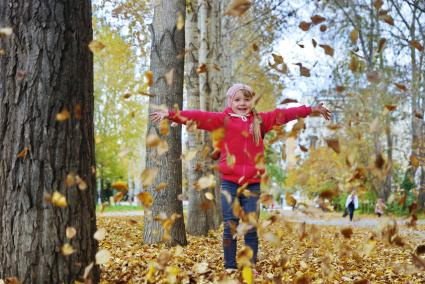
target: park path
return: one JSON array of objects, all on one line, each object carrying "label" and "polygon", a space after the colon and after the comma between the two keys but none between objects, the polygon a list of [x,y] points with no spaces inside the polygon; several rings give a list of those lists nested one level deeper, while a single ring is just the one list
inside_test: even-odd
[{"label": "park path", "polygon": [[[306,224],[310,224],[328,226],[354,227],[371,228],[378,228],[386,220],[390,219],[386,217],[378,218],[374,218],[367,216],[363,216],[355,215],[353,222],[349,221],[348,217],[345,218],[339,217],[335,214],[328,215],[322,214],[317,217],[313,217],[302,213],[298,211],[280,211],[282,216],[284,216],[288,221],[295,222],[306,222]],[[425,231],[414,228],[409,228],[405,226],[407,219],[403,218],[397,218],[396,220],[399,226],[402,235],[412,235],[420,239],[425,240]],[[144,211],[124,211],[122,212],[110,212],[98,213],[98,217],[139,217],[143,216]],[[417,225],[425,225],[425,220],[418,220]]]}]

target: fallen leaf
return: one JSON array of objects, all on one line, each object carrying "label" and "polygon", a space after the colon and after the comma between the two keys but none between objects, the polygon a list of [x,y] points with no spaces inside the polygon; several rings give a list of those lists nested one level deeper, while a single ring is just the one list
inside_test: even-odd
[{"label": "fallen leaf", "polygon": [[248,284],[252,284],[253,282],[253,273],[251,267],[245,265],[242,270],[242,279]]},{"label": "fallen leaf", "polygon": [[315,49],[317,45],[317,41],[314,39],[312,39],[312,44]]},{"label": "fallen leaf", "polygon": [[157,147],[159,144],[161,140],[157,135],[153,134],[149,134],[146,139],[146,146],[149,147]]},{"label": "fallen leaf", "polygon": [[214,200],[214,195],[210,192],[206,192],[205,195],[205,197],[209,200]]},{"label": "fallen leaf", "polygon": [[105,249],[101,249],[101,250],[97,252],[95,256],[96,262],[96,264],[100,265],[102,264],[106,264],[109,260],[111,256],[110,252],[109,251]]},{"label": "fallen leaf", "polygon": [[393,111],[397,109],[397,105],[385,105],[385,109],[387,109],[389,111]]},{"label": "fallen leaf", "polygon": [[83,278],[86,279],[87,279],[94,265],[94,262],[91,262],[90,264],[86,266],[84,271]]},{"label": "fallen leaf", "polygon": [[342,231],[340,231],[342,235],[346,238],[351,238],[351,237],[353,233],[353,231],[351,227],[347,227],[342,229],[340,230]]},{"label": "fallen leaf", "polygon": [[105,239],[106,235],[106,230],[103,228],[98,229],[95,233],[94,232],[93,238],[97,240],[97,241],[101,241]]},{"label": "fallen leaf", "polygon": [[241,16],[251,7],[252,3],[250,0],[233,0],[227,7],[225,13],[223,14],[230,16]]},{"label": "fallen leaf", "polygon": [[159,131],[160,135],[165,136],[167,136],[169,134],[170,130],[168,120],[164,119],[159,123]]}]

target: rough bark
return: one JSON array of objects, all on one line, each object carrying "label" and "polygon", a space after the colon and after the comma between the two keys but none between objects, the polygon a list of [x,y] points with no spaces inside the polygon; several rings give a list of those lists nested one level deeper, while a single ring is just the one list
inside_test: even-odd
[{"label": "rough bark", "polygon": [[[155,106],[164,104],[171,109],[176,104],[181,108],[183,99],[184,56],[185,36],[184,28],[179,31],[176,26],[178,14],[185,16],[185,0],[163,0],[155,2],[153,22],[151,26],[152,43],[151,52],[151,67],[154,82],[150,92],[156,95],[149,100],[149,113],[156,111]],[[178,198],[182,191],[182,164],[180,159],[181,155],[181,126],[171,127],[169,135],[160,138],[168,143],[169,151],[159,157],[155,149],[147,148],[146,153],[147,158],[146,163],[146,168],[158,168],[159,170],[154,182],[147,190],[152,196],[154,201],[150,212],[145,210],[144,227],[144,243],[158,243],[163,241],[164,229],[161,224],[154,218],[164,212],[169,219],[174,212],[182,217],[176,219],[170,231],[170,239],[166,240],[169,245],[187,245],[182,203]],[[154,133],[159,136],[158,124],[154,124],[150,122],[148,126],[148,133]],[[165,79],[165,74],[174,68],[172,84],[168,85]],[[161,182],[167,183],[167,189],[156,191],[155,186]]]},{"label": "rough bark", "polygon": [[[85,267],[93,261],[98,246],[92,235],[96,231],[95,198],[96,191],[93,113],[93,58],[88,46],[92,39],[91,1],[37,1],[12,1],[0,0],[0,27],[13,27],[13,35],[0,40],[0,48],[5,49],[5,55],[0,57],[0,164],[0,278],[17,277],[22,283],[72,283],[76,280],[82,280]],[[58,191],[66,196],[68,206],[64,208],[56,207],[44,200],[43,196]],[[76,173],[87,183],[88,188],[82,192],[75,186],[67,187],[64,180],[69,173]],[[77,252],[69,256],[63,256],[60,249],[64,243],[70,243]],[[56,114],[66,108],[72,113],[70,119],[62,122],[56,120]],[[76,228],[77,234],[71,241],[66,238],[65,231],[68,226]],[[90,276],[94,282],[98,282],[98,268],[94,267]],[[25,148],[29,149],[26,155],[17,156]]]}]

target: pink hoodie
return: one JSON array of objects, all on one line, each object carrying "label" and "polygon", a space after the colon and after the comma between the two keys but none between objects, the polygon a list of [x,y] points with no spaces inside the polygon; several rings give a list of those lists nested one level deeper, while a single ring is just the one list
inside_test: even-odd
[{"label": "pink hoodie", "polygon": [[[178,114],[173,111],[169,111],[169,119],[174,122],[184,124],[190,120],[196,122],[198,129],[203,129],[208,131],[212,131],[222,127],[225,129],[224,137],[221,143],[221,154],[219,162],[219,170],[223,180],[231,181],[240,185],[260,182],[261,176],[265,171],[264,162],[257,161],[264,161],[264,146],[262,137],[258,145],[256,145],[253,135],[253,114],[245,116],[234,116],[230,107],[221,112],[208,112],[193,110],[180,111]],[[264,135],[273,128],[274,125],[282,125],[292,120],[302,117],[308,116],[311,112],[311,107],[303,106],[285,109],[276,109],[270,112],[260,112],[259,114],[262,120],[261,128]],[[230,159],[228,163],[229,154],[233,155],[235,159]]]}]

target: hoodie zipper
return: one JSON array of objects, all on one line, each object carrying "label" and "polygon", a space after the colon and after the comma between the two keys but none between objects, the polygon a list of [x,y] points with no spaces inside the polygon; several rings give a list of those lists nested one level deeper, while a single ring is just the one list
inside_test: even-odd
[{"label": "hoodie zipper", "polygon": [[[246,135],[245,139],[244,148],[244,155],[243,172],[243,180],[247,179],[246,178],[245,176],[246,174],[246,152],[248,152],[247,147],[247,143],[249,135],[247,135]],[[246,125],[246,130],[248,134],[249,134],[249,123],[250,125],[249,119],[248,121],[244,121]]]}]

